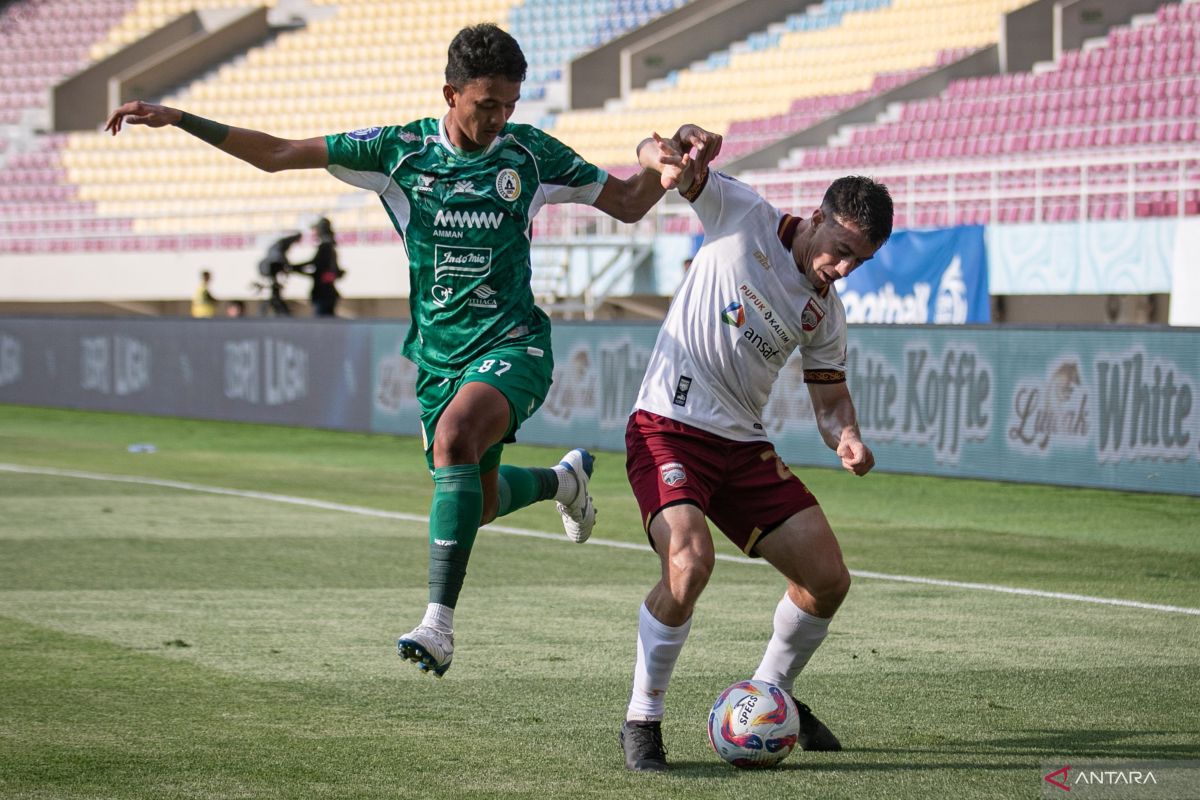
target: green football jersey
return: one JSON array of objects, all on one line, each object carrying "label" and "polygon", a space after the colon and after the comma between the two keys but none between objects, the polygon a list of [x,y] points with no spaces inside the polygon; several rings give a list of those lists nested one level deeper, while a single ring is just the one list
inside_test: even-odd
[{"label": "green football jersey", "polygon": [[464,153],[451,145],[442,122],[430,117],[401,126],[374,127],[326,137],[330,172],[343,181],[377,193],[405,245],[410,264],[410,305],[412,321],[403,353],[427,371],[453,377],[472,360],[507,338],[547,330],[549,319],[535,304],[531,286],[530,242],[532,218],[547,203],[594,203],[608,175],[548,134],[530,126],[509,123],[489,148],[479,153]]}]

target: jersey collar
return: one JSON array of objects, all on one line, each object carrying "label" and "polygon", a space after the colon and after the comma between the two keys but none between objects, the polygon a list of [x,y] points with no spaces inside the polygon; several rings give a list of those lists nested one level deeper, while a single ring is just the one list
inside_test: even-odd
[{"label": "jersey collar", "polygon": [[466,152],[454,145],[448,135],[445,122],[446,118],[444,115],[438,122],[438,141],[448,152],[465,159],[478,160],[490,155],[501,146],[506,137],[505,132],[501,132],[484,151],[474,152]]}]

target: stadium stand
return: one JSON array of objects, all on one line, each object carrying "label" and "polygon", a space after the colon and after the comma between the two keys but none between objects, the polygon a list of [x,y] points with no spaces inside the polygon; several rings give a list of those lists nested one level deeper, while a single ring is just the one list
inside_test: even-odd
[{"label": "stadium stand", "polygon": [[[301,28],[284,30],[168,92],[161,100],[224,121],[297,138],[440,113],[445,44],[461,25],[484,19],[500,19],[521,38],[532,64],[521,109],[587,157],[625,174],[632,145],[648,132],[692,120],[728,135],[722,162],[783,206],[805,208],[832,176],[858,170],[886,180],[898,199],[898,226],[1125,219],[1200,214],[1197,129],[1199,2],[1170,2],[1029,69],[958,80],[864,116],[852,114],[996,47],[1001,15],[1026,7],[1030,0],[823,0],[730,42],[594,110],[560,110],[547,98],[564,79],[568,60],[657,20],[689,12],[687,0],[448,0],[435,6],[413,0],[293,0],[320,10]],[[45,91],[82,68],[118,53],[188,10],[279,6],[288,0],[102,0],[80,16],[68,0],[13,0],[0,6],[0,91],[0,253],[165,252],[254,248],[263,236],[300,226],[318,212],[330,216],[344,245],[392,242],[390,223],[374,199],[315,171],[266,176],[180,133],[161,135],[134,128],[114,139],[94,132],[44,133]],[[620,233],[588,210],[554,207],[539,216],[534,236],[549,239]],[[664,205],[649,231],[696,233],[692,217]],[[788,153],[789,141],[831,125],[842,126]]]},{"label": "stadium stand", "polygon": [[527,82],[522,92],[524,100],[536,100],[544,97],[547,85],[563,79],[563,66],[580,53],[604,43],[644,24],[651,19],[686,4],[689,0],[587,0],[580,2],[565,0],[527,0],[511,10],[508,20],[510,31],[524,46],[530,67]]},{"label": "stadium stand", "polygon": [[[799,152],[779,171],[757,175],[758,180],[791,197],[807,173],[870,168],[897,191],[902,225],[933,226],[992,222],[1062,222],[1082,218],[1109,219],[1198,213],[1197,191],[1180,187],[1200,169],[1194,150],[1197,139],[1197,80],[1200,76],[1200,3],[1162,5],[1152,21],[1116,28],[1101,42],[1064,54],[1053,64],[1031,72],[954,81],[939,97],[901,104],[887,121],[855,128],[840,142]],[[907,195],[957,192],[961,200],[906,203]],[[1120,154],[1126,163],[1094,163],[1098,157]],[[814,179],[800,193],[818,191],[823,181]],[[913,170],[891,172],[896,165],[925,165]],[[1002,198],[992,188],[1001,182]]]},{"label": "stadium stand", "polygon": [[134,0],[102,0],[88,4],[88,14],[79,14],[78,3],[67,0],[40,0],[40,2],[16,2],[0,7],[0,95],[5,101],[0,107],[0,127],[18,124],[26,111],[45,107],[47,90],[56,83],[88,63],[90,47],[115,24],[132,4]]},{"label": "stadium stand", "polygon": [[997,41],[999,15],[1026,4],[1029,0],[921,0],[889,2],[878,0],[828,0],[810,12],[789,17],[780,30],[761,31],[698,64],[675,73],[603,109],[563,112],[549,129],[596,163],[617,165],[628,162],[629,142],[637,142],[649,129],[671,129],[688,120],[725,134],[736,120],[767,120],[791,112],[795,103],[811,99],[852,95],[840,103],[843,108],[855,101],[855,92],[879,93],[878,77],[932,68],[945,51],[972,50]]},{"label": "stadium stand", "polygon": [[130,220],[96,217],[94,204],[77,200],[77,188],[68,180],[59,155],[67,139],[60,135],[45,135],[19,140],[14,134],[23,125],[45,113],[48,89],[88,63],[90,48],[133,6],[133,0],[104,0],[89,4],[89,14],[78,14],[78,4],[67,0],[43,0],[11,3],[0,8],[0,252],[29,252],[36,249],[71,250],[85,233],[121,233],[130,229]]},{"label": "stadium stand", "polygon": [[[430,14],[428,6],[410,2],[381,3],[376,0],[317,0],[337,14],[283,34],[162,100],[205,115],[287,136],[301,137],[438,114],[446,44],[460,26],[483,19],[517,19],[534,34],[525,49],[540,63],[548,52],[563,57],[605,37],[612,37],[683,0],[632,2],[625,0],[590,3],[586,34],[561,39],[561,31],[545,21],[586,18],[562,13],[563,3],[545,2],[516,6],[512,0],[454,0]],[[349,242],[391,240],[390,225],[384,213],[357,192],[318,173],[291,173],[264,180],[259,173],[185,137],[158,137],[133,129],[117,140],[86,133],[69,135],[62,146],[60,177],[97,216],[133,233],[123,238],[91,237],[77,244],[87,249],[135,249],[158,246],[160,237],[186,237],[194,245],[248,246],[260,233],[291,227],[314,213],[327,213]],[[143,0],[92,50],[94,58],[105,56],[183,11],[203,5],[195,0]],[[135,162],[141,179],[136,184],[121,180],[121,175]],[[39,244],[8,242],[8,249],[26,250]]]}]

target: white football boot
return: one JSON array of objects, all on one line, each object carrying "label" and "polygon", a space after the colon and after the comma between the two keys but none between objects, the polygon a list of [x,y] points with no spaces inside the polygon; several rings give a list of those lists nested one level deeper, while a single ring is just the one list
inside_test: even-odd
[{"label": "white football boot", "polygon": [[402,658],[416,663],[422,671],[431,672],[437,677],[442,677],[450,666],[454,647],[452,634],[427,625],[418,625],[414,630],[398,639],[397,644],[398,655]]},{"label": "white football boot", "polygon": [[557,507],[561,515],[566,535],[573,543],[584,543],[590,536],[595,525],[596,512],[594,504],[588,492],[588,482],[593,471],[594,457],[582,447],[567,452],[554,470],[567,470],[575,476],[577,490],[573,499],[566,503],[558,502]]}]

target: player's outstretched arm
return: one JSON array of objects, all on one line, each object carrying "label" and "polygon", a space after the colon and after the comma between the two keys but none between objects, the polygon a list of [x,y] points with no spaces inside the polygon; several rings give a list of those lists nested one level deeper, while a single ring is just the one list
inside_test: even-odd
[{"label": "player's outstretched arm", "polygon": [[828,446],[836,452],[844,469],[858,476],[863,476],[875,466],[874,455],[868,446],[862,441],[853,403],[847,384],[843,382],[828,384],[807,383],[819,431]]},{"label": "player's outstretched arm", "polygon": [[114,136],[127,124],[157,128],[170,125],[175,126],[230,154],[267,172],[274,172],[288,169],[325,168],[328,164],[328,152],[324,137],[299,140],[282,139],[259,131],[229,126],[187,113],[183,110],[137,100],[128,102],[113,111],[104,128]]}]

